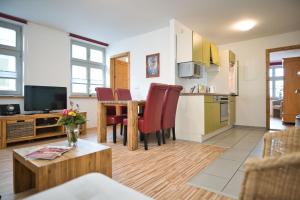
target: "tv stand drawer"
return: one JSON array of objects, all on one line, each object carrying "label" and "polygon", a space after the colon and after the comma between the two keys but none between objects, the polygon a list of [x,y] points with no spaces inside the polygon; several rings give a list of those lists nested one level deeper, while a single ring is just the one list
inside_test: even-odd
[{"label": "tv stand drawer", "polygon": [[34,136],[34,119],[19,119],[17,120],[10,120],[6,121],[6,134],[7,140],[10,140],[22,137]]}]

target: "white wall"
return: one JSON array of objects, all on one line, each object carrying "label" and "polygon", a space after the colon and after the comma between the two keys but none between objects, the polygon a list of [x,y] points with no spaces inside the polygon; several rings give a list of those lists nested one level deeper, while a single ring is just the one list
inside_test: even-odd
[{"label": "white wall", "polygon": [[[240,77],[239,88],[239,95],[237,98],[237,124],[239,125],[256,126],[265,127],[266,123],[265,119],[266,117],[266,84],[265,82],[266,78],[265,53],[266,49],[300,44],[300,31],[260,38],[219,46],[221,52],[222,51],[229,49],[233,51],[237,56],[240,62],[239,79]],[[220,72],[220,76],[222,76],[222,72]]]},{"label": "white wall", "polygon": [[[118,42],[114,43],[108,48],[107,55],[107,66],[109,67],[110,57],[114,55],[126,52],[130,52],[130,88],[134,99],[145,99],[147,94],[150,83],[154,82],[174,84],[175,82],[175,69],[170,60],[170,31],[169,27],[165,27],[154,31],[133,37],[122,40]],[[146,55],[153,54],[156,53],[160,53],[160,77],[154,78],[146,78]]]},{"label": "white wall", "polygon": [[[23,56],[24,64],[24,84],[67,87],[70,93],[70,80],[71,76],[70,57],[70,38],[67,33],[56,29],[29,22],[28,24],[23,26],[24,36],[24,52]],[[86,111],[88,116],[88,127],[96,127],[96,107],[97,109],[96,99],[73,99],[71,100],[80,105],[81,111]],[[0,99],[0,104],[6,104],[19,103],[22,111],[24,107],[23,98],[6,98],[4,99]]]}]

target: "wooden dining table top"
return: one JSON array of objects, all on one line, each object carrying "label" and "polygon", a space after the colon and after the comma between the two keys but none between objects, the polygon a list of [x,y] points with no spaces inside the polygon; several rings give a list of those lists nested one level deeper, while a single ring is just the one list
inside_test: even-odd
[{"label": "wooden dining table top", "polygon": [[112,106],[121,105],[125,106],[129,103],[127,102],[135,102],[139,105],[143,105],[147,102],[144,100],[112,100],[110,101],[99,101],[99,103],[104,104],[106,106]]}]

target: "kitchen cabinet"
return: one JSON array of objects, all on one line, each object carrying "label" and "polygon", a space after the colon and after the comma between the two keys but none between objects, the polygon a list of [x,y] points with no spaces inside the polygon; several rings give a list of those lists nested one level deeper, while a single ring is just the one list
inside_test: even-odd
[{"label": "kitchen cabinet", "polygon": [[208,134],[217,130],[222,127],[221,123],[219,122],[221,121],[220,116],[220,104],[219,102],[214,100],[214,98],[217,96],[206,96],[204,97],[205,101],[204,111],[205,121],[205,134]]},{"label": "kitchen cabinet", "polygon": [[203,61],[202,63],[207,67],[212,67],[212,66],[216,67],[220,66],[220,59],[219,50],[217,46],[215,44],[204,38],[203,39]]},{"label": "kitchen cabinet", "polygon": [[229,51],[229,63],[233,65],[235,64],[236,58],[235,54],[230,50]]},{"label": "kitchen cabinet", "polygon": [[213,43],[212,43],[207,39],[203,37],[197,33],[191,30],[186,28],[182,28],[179,33],[177,33],[176,42],[177,40],[177,63],[190,62],[200,63],[204,65],[206,67],[210,67],[212,63],[213,65],[218,66],[220,65],[220,59],[218,47]]},{"label": "kitchen cabinet", "polygon": [[203,61],[203,47],[202,49],[203,44],[203,40],[201,36],[195,32],[193,32],[192,37],[193,35],[192,41],[193,39],[192,46],[193,44],[192,56],[192,60],[197,63],[202,63]]},{"label": "kitchen cabinet", "polygon": [[[238,95],[239,93],[239,62],[236,58],[233,52],[229,50],[228,50],[226,51],[225,52],[226,58],[229,58],[224,62],[224,66],[228,67],[228,92],[231,94]],[[236,61],[233,64],[232,62],[234,61],[229,59],[233,59]],[[234,55],[233,57],[231,56]]]},{"label": "kitchen cabinet", "polygon": [[211,56],[210,47],[210,41],[205,38],[203,38],[203,47],[202,45],[203,51],[203,59],[202,63],[207,67],[211,66],[210,65],[210,54]]},{"label": "kitchen cabinet", "polygon": [[192,60],[193,52],[192,54],[193,48],[193,31],[189,29],[185,28],[181,28],[180,32],[178,33],[177,34],[176,40],[177,44],[177,63],[187,62],[191,62]]},{"label": "kitchen cabinet", "polygon": [[210,46],[211,56],[210,60],[212,64],[214,64],[218,66],[220,65],[220,61],[219,50],[217,46],[215,44],[211,43]]},{"label": "kitchen cabinet", "polygon": [[[224,94],[218,94],[192,93],[182,93],[179,98],[178,102],[175,127],[176,131],[176,138],[189,141],[202,142],[223,132],[232,128],[228,121],[230,119],[224,120],[224,116],[222,110],[224,110],[224,105],[222,106],[220,101],[224,101],[224,97],[228,99],[228,95]],[[227,104],[227,115],[229,109]]]},{"label": "kitchen cabinet", "polygon": [[236,97],[232,96],[230,96],[229,99],[229,125],[234,125],[236,121]]},{"label": "kitchen cabinet", "polygon": [[177,63],[187,62],[191,62],[202,63],[203,57],[203,51],[202,46],[203,46],[202,42],[202,38],[200,35],[193,31],[188,29],[182,29],[177,35]]}]

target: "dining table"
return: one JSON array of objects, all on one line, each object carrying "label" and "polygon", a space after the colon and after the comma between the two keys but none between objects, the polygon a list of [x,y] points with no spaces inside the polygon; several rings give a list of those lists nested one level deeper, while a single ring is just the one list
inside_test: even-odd
[{"label": "dining table", "polygon": [[113,100],[111,101],[98,101],[97,110],[97,141],[100,143],[106,143],[107,141],[107,107],[127,107],[127,117],[128,121],[127,128],[127,144],[129,151],[133,151],[138,149],[138,113],[139,107],[140,107],[144,106],[146,101],[144,100],[130,100],[126,101],[122,100]]}]

